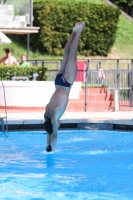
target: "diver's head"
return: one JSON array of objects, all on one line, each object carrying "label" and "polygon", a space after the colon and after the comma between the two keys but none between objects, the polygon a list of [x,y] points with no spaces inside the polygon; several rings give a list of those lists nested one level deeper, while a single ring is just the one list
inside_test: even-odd
[{"label": "diver's head", "polygon": [[47,133],[52,134],[53,130],[52,124],[51,123],[51,119],[49,118],[47,118],[44,123],[44,126]]}]

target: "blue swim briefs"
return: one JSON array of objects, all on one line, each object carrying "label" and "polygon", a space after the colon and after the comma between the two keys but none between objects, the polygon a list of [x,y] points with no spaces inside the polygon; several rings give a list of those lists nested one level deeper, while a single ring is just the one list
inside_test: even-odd
[{"label": "blue swim briefs", "polygon": [[68,83],[64,77],[63,74],[57,74],[57,75],[55,79],[55,85],[59,85],[65,87],[69,87],[73,84]]}]

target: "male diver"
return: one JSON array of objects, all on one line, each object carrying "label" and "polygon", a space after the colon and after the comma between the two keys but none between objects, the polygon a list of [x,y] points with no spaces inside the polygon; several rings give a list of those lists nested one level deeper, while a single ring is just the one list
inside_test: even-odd
[{"label": "male diver", "polygon": [[60,125],[60,121],[59,120],[65,111],[68,103],[69,98],[69,94],[74,81],[75,81],[77,73],[77,56],[78,44],[81,33],[83,31],[85,24],[84,20],[83,22],[77,22],[74,27],[72,33],[65,46],[64,52],[64,56],[62,61],[60,69],[55,79],[55,91],[46,107],[45,113],[44,116],[45,121],[44,123],[45,129],[47,132],[47,144],[46,151],[48,152],[55,151],[56,146],[57,142],[57,132]]}]

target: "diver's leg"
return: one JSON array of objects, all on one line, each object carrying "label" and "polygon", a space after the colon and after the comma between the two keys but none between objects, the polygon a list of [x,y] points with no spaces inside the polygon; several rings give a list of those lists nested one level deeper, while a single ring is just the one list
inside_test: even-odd
[{"label": "diver's leg", "polygon": [[81,33],[82,32],[85,25],[85,22],[80,23],[79,25],[75,26],[75,30],[74,31],[75,33],[72,41],[70,47],[69,56],[66,64],[65,71],[63,74],[63,75],[68,82],[72,84],[73,84],[74,81],[76,77],[77,73],[77,55],[78,45]]},{"label": "diver's leg", "polygon": [[64,49],[64,53],[63,60],[62,60],[60,68],[59,73],[64,73],[67,61],[69,56],[70,46],[73,39],[75,33],[73,31],[69,38],[66,44]]},{"label": "diver's leg", "polygon": [[78,26],[83,22],[78,22],[75,24],[75,28],[74,26],[73,31],[70,36],[66,44],[64,49],[64,53],[63,60],[62,60],[60,68],[59,73],[64,73],[67,61],[68,61],[70,51],[70,47],[74,37],[75,37],[75,35],[77,32],[79,28]]}]

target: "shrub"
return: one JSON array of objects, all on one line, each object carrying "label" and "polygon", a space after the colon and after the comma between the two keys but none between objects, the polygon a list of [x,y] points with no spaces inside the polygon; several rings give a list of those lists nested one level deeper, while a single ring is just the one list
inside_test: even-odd
[{"label": "shrub", "polygon": [[63,54],[65,44],[70,35],[74,25],[78,21],[85,21],[86,25],[83,32],[79,42],[79,53],[86,56],[93,55],[101,55],[105,56],[109,53],[112,46],[115,40],[115,35],[117,28],[117,23],[119,18],[120,12],[119,8],[114,8],[110,6],[102,4],[90,4],[86,1],[82,1],[82,3],[79,1],[60,1],[50,0],[52,1],[43,0],[43,2],[34,2],[34,25],[40,27],[39,34],[31,34],[31,44],[33,48],[38,49],[43,53],[48,54],[59,55]]},{"label": "shrub", "polygon": [[3,80],[11,80],[11,77],[14,76],[26,76],[30,79],[28,80],[32,80],[32,77],[34,73],[38,73],[39,77],[38,75],[37,80],[41,81],[45,81],[47,78],[46,73],[47,69],[43,67],[37,67],[33,66],[25,67],[13,65],[7,66],[9,65],[0,65],[0,79]]},{"label": "shrub", "polygon": [[[108,86],[104,84],[87,84],[87,88],[107,88]],[[82,82],[82,88],[85,88],[86,87],[84,82],[83,84]]]}]

